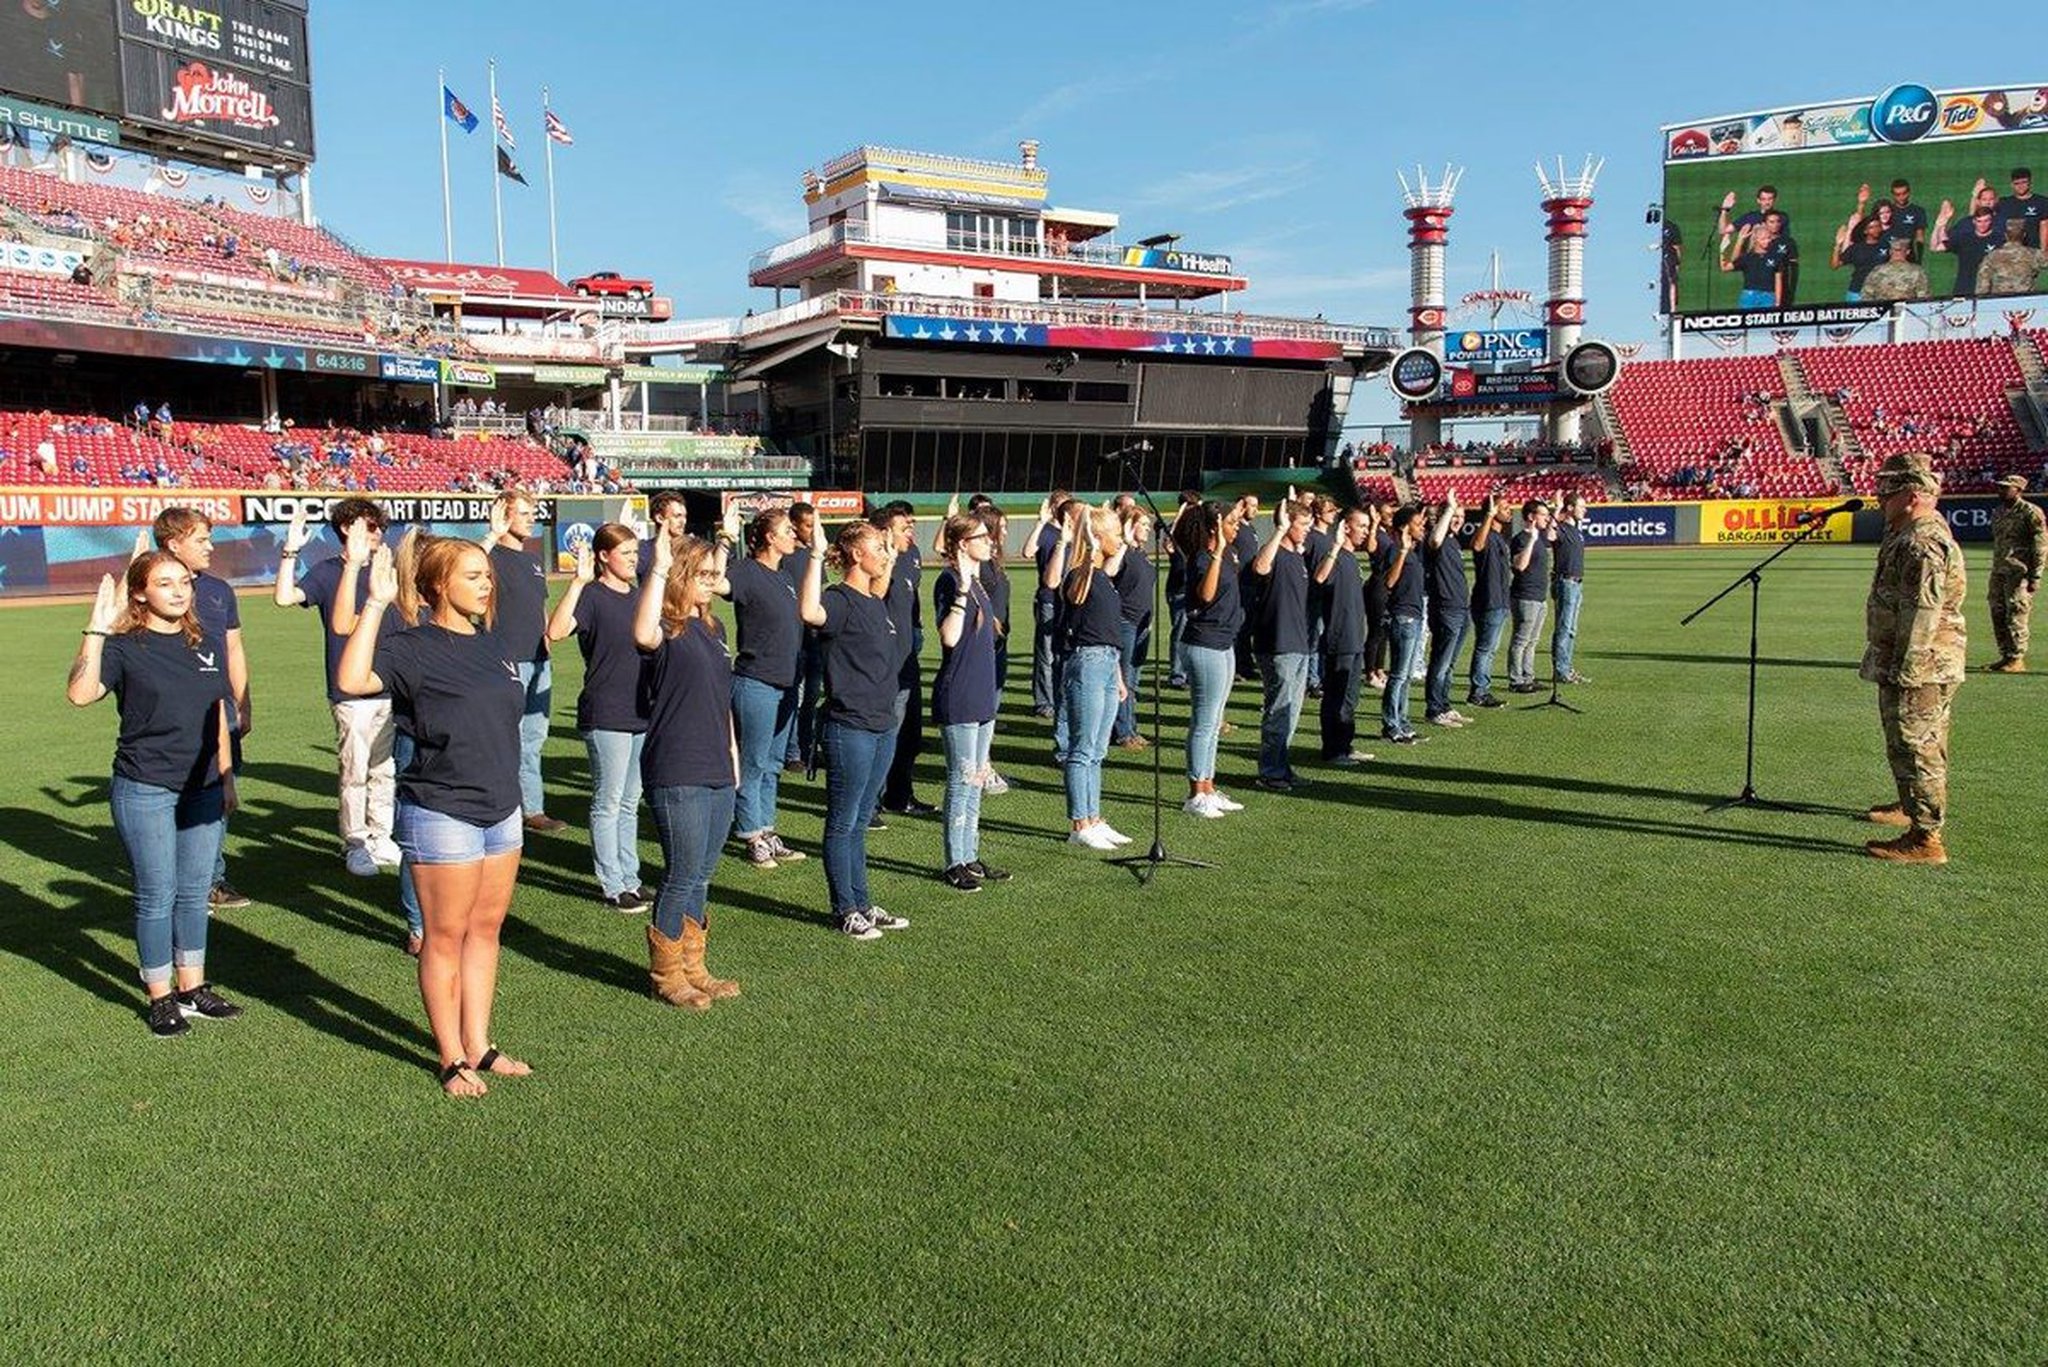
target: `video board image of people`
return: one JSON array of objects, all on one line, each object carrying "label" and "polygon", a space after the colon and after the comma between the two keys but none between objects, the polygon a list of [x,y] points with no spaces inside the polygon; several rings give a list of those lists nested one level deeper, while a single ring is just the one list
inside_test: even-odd
[{"label": "video board image of people", "polygon": [[121,96],[118,48],[113,0],[0,0],[0,90],[31,99],[119,116]]}]

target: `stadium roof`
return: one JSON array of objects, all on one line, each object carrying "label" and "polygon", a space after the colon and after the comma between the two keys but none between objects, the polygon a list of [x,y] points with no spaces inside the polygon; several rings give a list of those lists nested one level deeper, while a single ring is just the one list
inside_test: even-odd
[{"label": "stadium roof", "polygon": [[377,263],[417,292],[528,298],[578,298],[568,287],[545,270],[489,265],[380,258]]}]

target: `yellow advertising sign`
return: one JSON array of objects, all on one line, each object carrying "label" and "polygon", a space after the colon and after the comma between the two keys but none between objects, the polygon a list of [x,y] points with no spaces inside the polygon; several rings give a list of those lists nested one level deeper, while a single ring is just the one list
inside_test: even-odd
[{"label": "yellow advertising sign", "polygon": [[[1823,500],[1768,500],[1704,501],[1700,503],[1700,542],[1706,545],[1769,544],[1789,541],[1807,530],[1807,518],[1833,508],[1834,502]],[[1824,526],[1807,539],[1814,541],[1844,543],[1851,541],[1852,515],[1844,512],[1829,518]]]}]

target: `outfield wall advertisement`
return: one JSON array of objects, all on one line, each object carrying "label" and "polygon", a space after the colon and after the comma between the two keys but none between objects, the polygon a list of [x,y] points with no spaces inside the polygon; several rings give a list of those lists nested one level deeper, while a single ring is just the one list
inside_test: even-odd
[{"label": "outfield wall advertisement", "polygon": [[[1699,504],[1699,542],[1705,545],[1749,545],[1786,542],[1808,531],[1808,518],[1835,506],[1827,501],[1744,500],[1740,501],[1704,501]],[[1845,511],[1829,518],[1823,528],[1807,538],[1812,541],[1845,543],[1853,540],[1854,517]]]}]

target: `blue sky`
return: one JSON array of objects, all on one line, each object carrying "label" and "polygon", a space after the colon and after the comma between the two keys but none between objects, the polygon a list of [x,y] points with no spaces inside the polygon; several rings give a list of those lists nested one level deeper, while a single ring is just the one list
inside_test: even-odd
[{"label": "blue sky", "polygon": [[[317,117],[316,207],[337,229],[374,252],[437,259],[442,255],[436,71],[487,118],[485,58],[493,56],[530,189],[505,185],[508,263],[547,265],[539,96],[543,82],[578,142],[556,155],[564,275],[602,267],[652,275],[683,317],[738,313],[769,298],[744,284],[749,253],[803,230],[799,174],[862,142],[1008,160],[1021,136],[1038,138],[1053,203],[1119,212],[1123,239],[1176,230],[1190,249],[1230,253],[1253,283],[1244,308],[1404,325],[1408,267],[1396,169],[1466,167],[1451,235],[1450,295],[1477,287],[1496,248],[1508,283],[1543,294],[1544,253],[1533,161],[1604,156],[1588,251],[1588,333],[1626,341],[1653,337],[1653,237],[1642,212],[1658,195],[1660,122],[1870,93],[1907,79],[1936,87],[2041,81],[2048,58],[1999,55],[1982,23],[1885,2],[1854,6],[1766,4],[1753,25],[1739,8],[1647,4],[1391,3],[1386,0],[1195,0],[1175,5],[760,1],[744,5],[583,0],[313,0],[311,37]],[[489,140],[451,128],[458,260],[493,259]]]}]

